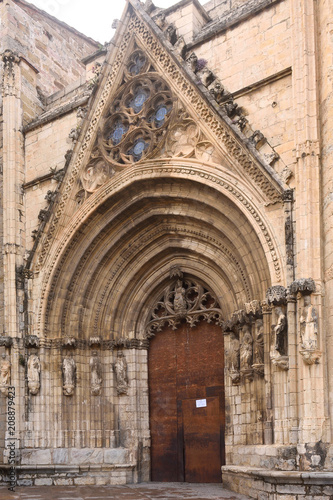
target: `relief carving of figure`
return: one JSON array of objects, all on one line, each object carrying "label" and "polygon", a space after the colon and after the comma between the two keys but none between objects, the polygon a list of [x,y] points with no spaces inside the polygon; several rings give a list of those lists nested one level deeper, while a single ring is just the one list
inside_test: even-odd
[{"label": "relief carving of figure", "polygon": [[63,360],[62,364],[63,384],[63,392],[65,396],[73,396],[76,380],[76,367],[75,360],[71,357],[65,357]]},{"label": "relief carving of figure", "polygon": [[172,130],[168,142],[168,149],[171,156],[180,157],[190,157],[193,153],[197,144],[198,140],[198,129],[196,125],[192,122],[188,124],[180,125]]},{"label": "relief carving of figure", "polygon": [[126,360],[122,351],[118,351],[117,356],[117,360],[114,364],[113,367],[116,377],[117,391],[118,395],[121,394],[127,394],[128,388],[127,364]]},{"label": "relief carving of figure", "polygon": [[228,349],[227,356],[229,374],[231,378],[233,384],[238,384],[240,380],[240,343],[238,339],[235,334],[231,334],[230,344],[230,348]]},{"label": "relief carving of figure", "polygon": [[101,391],[102,383],[102,367],[101,362],[97,355],[97,351],[93,351],[92,356],[90,360],[91,378],[91,391],[92,395],[100,395]]},{"label": "relief carving of figure", "polygon": [[241,345],[240,350],[240,360],[242,369],[251,369],[252,367],[253,344],[253,341],[249,325],[244,325],[242,329],[243,331],[243,336]]},{"label": "relief carving of figure", "polygon": [[31,394],[35,395],[38,393],[40,386],[40,376],[41,366],[40,361],[37,355],[34,354],[29,356],[27,365],[27,369],[28,387]]},{"label": "relief carving of figure", "polygon": [[230,348],[228,351],[228,355],[229,369],[232,371],[239,371],[240,365],[240,343],[238,339],[235,335],[232,334],[230,344]]},{"label": "relief carving of figure", "polygon": [[307,294],[304,298],[304,305],[300,319],[301,329],[302,347],[305,349],[317,349],[318,322],[318,318],[316,309],[311,303],[311,296]]},{"label": "relief carving of figure", "polygon": [[259,319],[259,320],[256,321],[255,333],[254,354],[254,363],[257,364],[263,364],[264,362],[264,347],[263,326],[263,321]]},{"label": "relief carving of figure", "polygon": [[6,354],[4,353],[3,352],[0,368],[0,388],[1,392],[5,395],[8,395],[8,387],[10,386],[11,378],[11,365],[10,360],[6,358]]},{"label": "relief carving of figure", "polygon": [[277,322],[274,328],[274,350],[282,356],[286,354],[286,343],[287,323],[287,319],[281,307],[275,307],[275,313],[277,318]]},{"label": "relief carving of figure", "polygon": [[185,289],[181,280],[177,280],[177,283],[175,288],[174,305],[174,310],[176,314],[185,314],[186,312],[186,304],[185,293]]},{"label": "relief carving of figure", "polygon": [[88,167],[84,172],[82,176],[82,183],[84,188],[87,192],[91,193],[95,191],[108,180],[109,176],[109,170],[107,166],[103,160],[98,160],[88,166]]}]

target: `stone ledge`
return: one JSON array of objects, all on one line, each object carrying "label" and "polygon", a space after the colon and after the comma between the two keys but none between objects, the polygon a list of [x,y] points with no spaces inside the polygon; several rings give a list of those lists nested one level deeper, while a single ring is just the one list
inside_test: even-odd
[{"label": "stone ledge", "polygon": [[[87,465],[73,466],[75,465],[15,465],[15,471],[24,473],[29,472],[36,474],[41,473],[60,473],[64,472],[69,473],[77,473],[88,471],[110,471],[118,469],[120,470],[125,469],[134,469],[136,466],[136,464],[115,464]],[[10,471],[13,467],[13,465],[5,464],[0,464],[0,473]]]},{"label": "stone ledge", "polygon": [[279,483],[286,484],[286,482],[293,484],[322,484],[325,480],[325,485],[329,484],[333,484],[333,472],[327,471],[312,472],[302,471],[291,471],[269,470],[239,466],[222,466],[222,475],[226,472],[249,475],[260,479],[264,479],[265,481],[277,484]]},{"label": "stone ledge", "polygon": [[314,472],[300,471],[287,471],[260,469],[252,467],[236,466],[222,466],[222,481],[223,485],[238,493],[245,494],[257,500],[305,500],[309,498],[313,500],[321,500],[333,498],[333,472],[327,471]]}]

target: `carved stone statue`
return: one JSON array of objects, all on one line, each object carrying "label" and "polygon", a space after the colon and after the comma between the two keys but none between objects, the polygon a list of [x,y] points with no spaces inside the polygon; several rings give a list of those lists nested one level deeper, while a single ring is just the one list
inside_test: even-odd
[{"label": "carved stone statue", "polygon": [[174,305],[174,310],[176,314],[180,314],[181,315],[186,313],[186,304],[185,293],[185,289],[181,280],[177,280],[177,283],[175,288]]},{"label": "carved stone statue", "polygon": [[233,334],[232,333],[230,345],[230,349],[228,351],[228,355],[229,369],[232,370],[239,371],[240,365],[240,344],[238,338]]},{"label": "carved stone statue", "polygon": [[92,395],[96,395],[94,396],[100,395],[101,391],[102,383],[102,367],[100,359],[99,359],[96,351],[92,351],[92,356],[90,359],[91,381],[91,391]]},{"label": "carved stone statue", "polygon": [[276,324],[272,326],[272,334],[273,336],[270,354],[270,356],[272,363],[282,370],[288,370],[289,366],[289,361],[287,353],[287,319],[283,311],[282,307],[275,307]]},{"label": "carved stone statue", "polygon": [[76,365],[75,360],[71,357],[65,357],[62,363],[63,385],[63,392],[65,396],[72,396],[74,392],[76,380]]},{"label": "carved stone statue", "polygon": [[40,388],[40,376],[41,366],[40,361],[37,355],[34,354],[29,356],[27,366],[27,372],[28,384],[29,392],[35,396],[38,392]]},{"label": "carved stone statue", "polygon": [[257,364],[263,364],[264,362],[264,347],[263,326],[263,321],[259,319],[259,320],[256,321],[255,332],[254,353],[254,363]]},{"label": "carved stone statue", "polygon": [[264,376],[264,346],[263,325],[263,321],[260,319],[258,319],[255,324],[255,334],[253,354],[253,359],[254,363],[252,366],[253,370],[260,376]]},{"label": "carved stone statue", "polygon": [[286,344],[287,324],[287,320],[285,315],[281,307],[276,307],[275,312],[277,319],[277,323],[274,328],[274,350],[278,352],[281,356],[286,355]]},{"label": "carved stone statue", "polygon": [[122,351],[118,351],[117,356],[117,361],[114,363],[113,368],[116,376],[117,392],[119,394],[127,394],[128,388],[127,365],[127,364],[126,360]]},{"label": "carved stone statue", "polygon": [[315,308],[311,303],[311,296],[307,294],[304,298],[304,305],[300,319],[301,328],[302,346],[305,349],[309,349],[313,350],[317,348],[318,322],[317,312]]},{"label": "carved stone statue", "polygon": [[0,367],[0,389],[3,394],[7,396],[8,394],[8,387],[10,386],[11,378],[11,365],[10,360],[6,358],[6,354],[4,353],[3,352]]},{"label": "carved stone statue", "polygon": [[233,384],[238,384],[240,380],[240,344],[239,339],[234,335],[236,334],[231,334],[230,343],[230,347],[227,352],[227,360],[229,372],[231,379]]},{"label": "carved stone statue", "polygon": [[253,345],[253,341],[249,325],[245,325],[242,327],[243,333],[243,335],[240,350],[240,356],[241,368],[244,369],[251,369],[252,367]]}]

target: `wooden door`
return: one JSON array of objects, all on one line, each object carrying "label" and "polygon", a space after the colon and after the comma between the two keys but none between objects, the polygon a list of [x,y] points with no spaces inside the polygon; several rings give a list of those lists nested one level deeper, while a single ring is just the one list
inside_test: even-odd
[{"label": "wooden door", "polygon": [[187,399],[182,402],[182,406],[184,437],[184,453],[185,481],[190,483],[221,482],[221,460],[220,417],[220,406],[218,397],[211,397],[200,400],[194,399]]},{"label": "wooden door", "polygon": [[[151,446],[151,477],[153,481],[221,482],[221,466],[224,462],[224,363],[223,335],[220,327],[203,322],[191,329],[185,322],[176,330],[167,327],[151,339],[149,353],[149,387]],[[197,456],[204,453],[205,460],[197,460]]]}]

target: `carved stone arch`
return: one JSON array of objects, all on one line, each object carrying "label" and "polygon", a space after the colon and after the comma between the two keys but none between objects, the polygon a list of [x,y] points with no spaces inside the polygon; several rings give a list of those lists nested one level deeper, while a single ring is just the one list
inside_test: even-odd
[{"label": "carved stone arch", "polygon": [[[176,253],[182,247],[181,241],[185,242],[185,253],[194,255],[193,250],[196,246],[213,261],[219,256],[221,268],[229,269],[228,274],[238,276],[237,281],[242,283],[243,295],[235,288],[237,307],[255,298],[261,300],[267,288],[281,279],[282,266],[274,236],[253,193],[251,199],[247,194],[247,188],[240,185],[235,186],[232,177],[226,171],[222,179],[211,167],[197,166],[192,161],[183,159],[181,163],[173,162],[167,167],[157,163],[131,167],[118,174],[117,180],[109,182],[90,197],[76,212],[65,229],[58,244],[53,246],[47,266],[40,275],[42,290],[39,322],[48,325],[48,310],[57,300],[54,291],[58,294],[61,305],[61,315],[68,313],[74,317],[79,313],[72,308],[72,300],[84,291],[88,309],[96,299],[104,307],[106,298],[112,293],[113,300],[116,295],[105,284],[111,273],[107,270],[110,252],[116,258],[112,248],[113,244],[120,245],[117,260],[113,261],[113,269],[119,269],[118,277],[119,285],[118,290],[132,286],[133,276],[136,276],[135,266],[144,265],[145,260],[156,259],[156,268],[158,268],[158,253],[168,253],[168,233],[176,243]],[[104,299],[96,287],[105,283]],[[126,258],[130,263],[137,251],[137,260],[126,268]],[[119,243],[113,234],[114,227],[118,227]],[[64,321],[62,329],[70,329],[70,325]],[[59,323],[59,310],[54,320]],[[133,332],[133,324],[125,326]],[[98,334],[91,330],[89,325],[89,334]],[[149,212],[144,208],[150,203]],[[43,302],[47,296],[49,305]],[[120,335],[120,323],[116,329]],[[243,236],[239,226],[244,229]],[[243,249],[239,255],[239,247]]]}]

